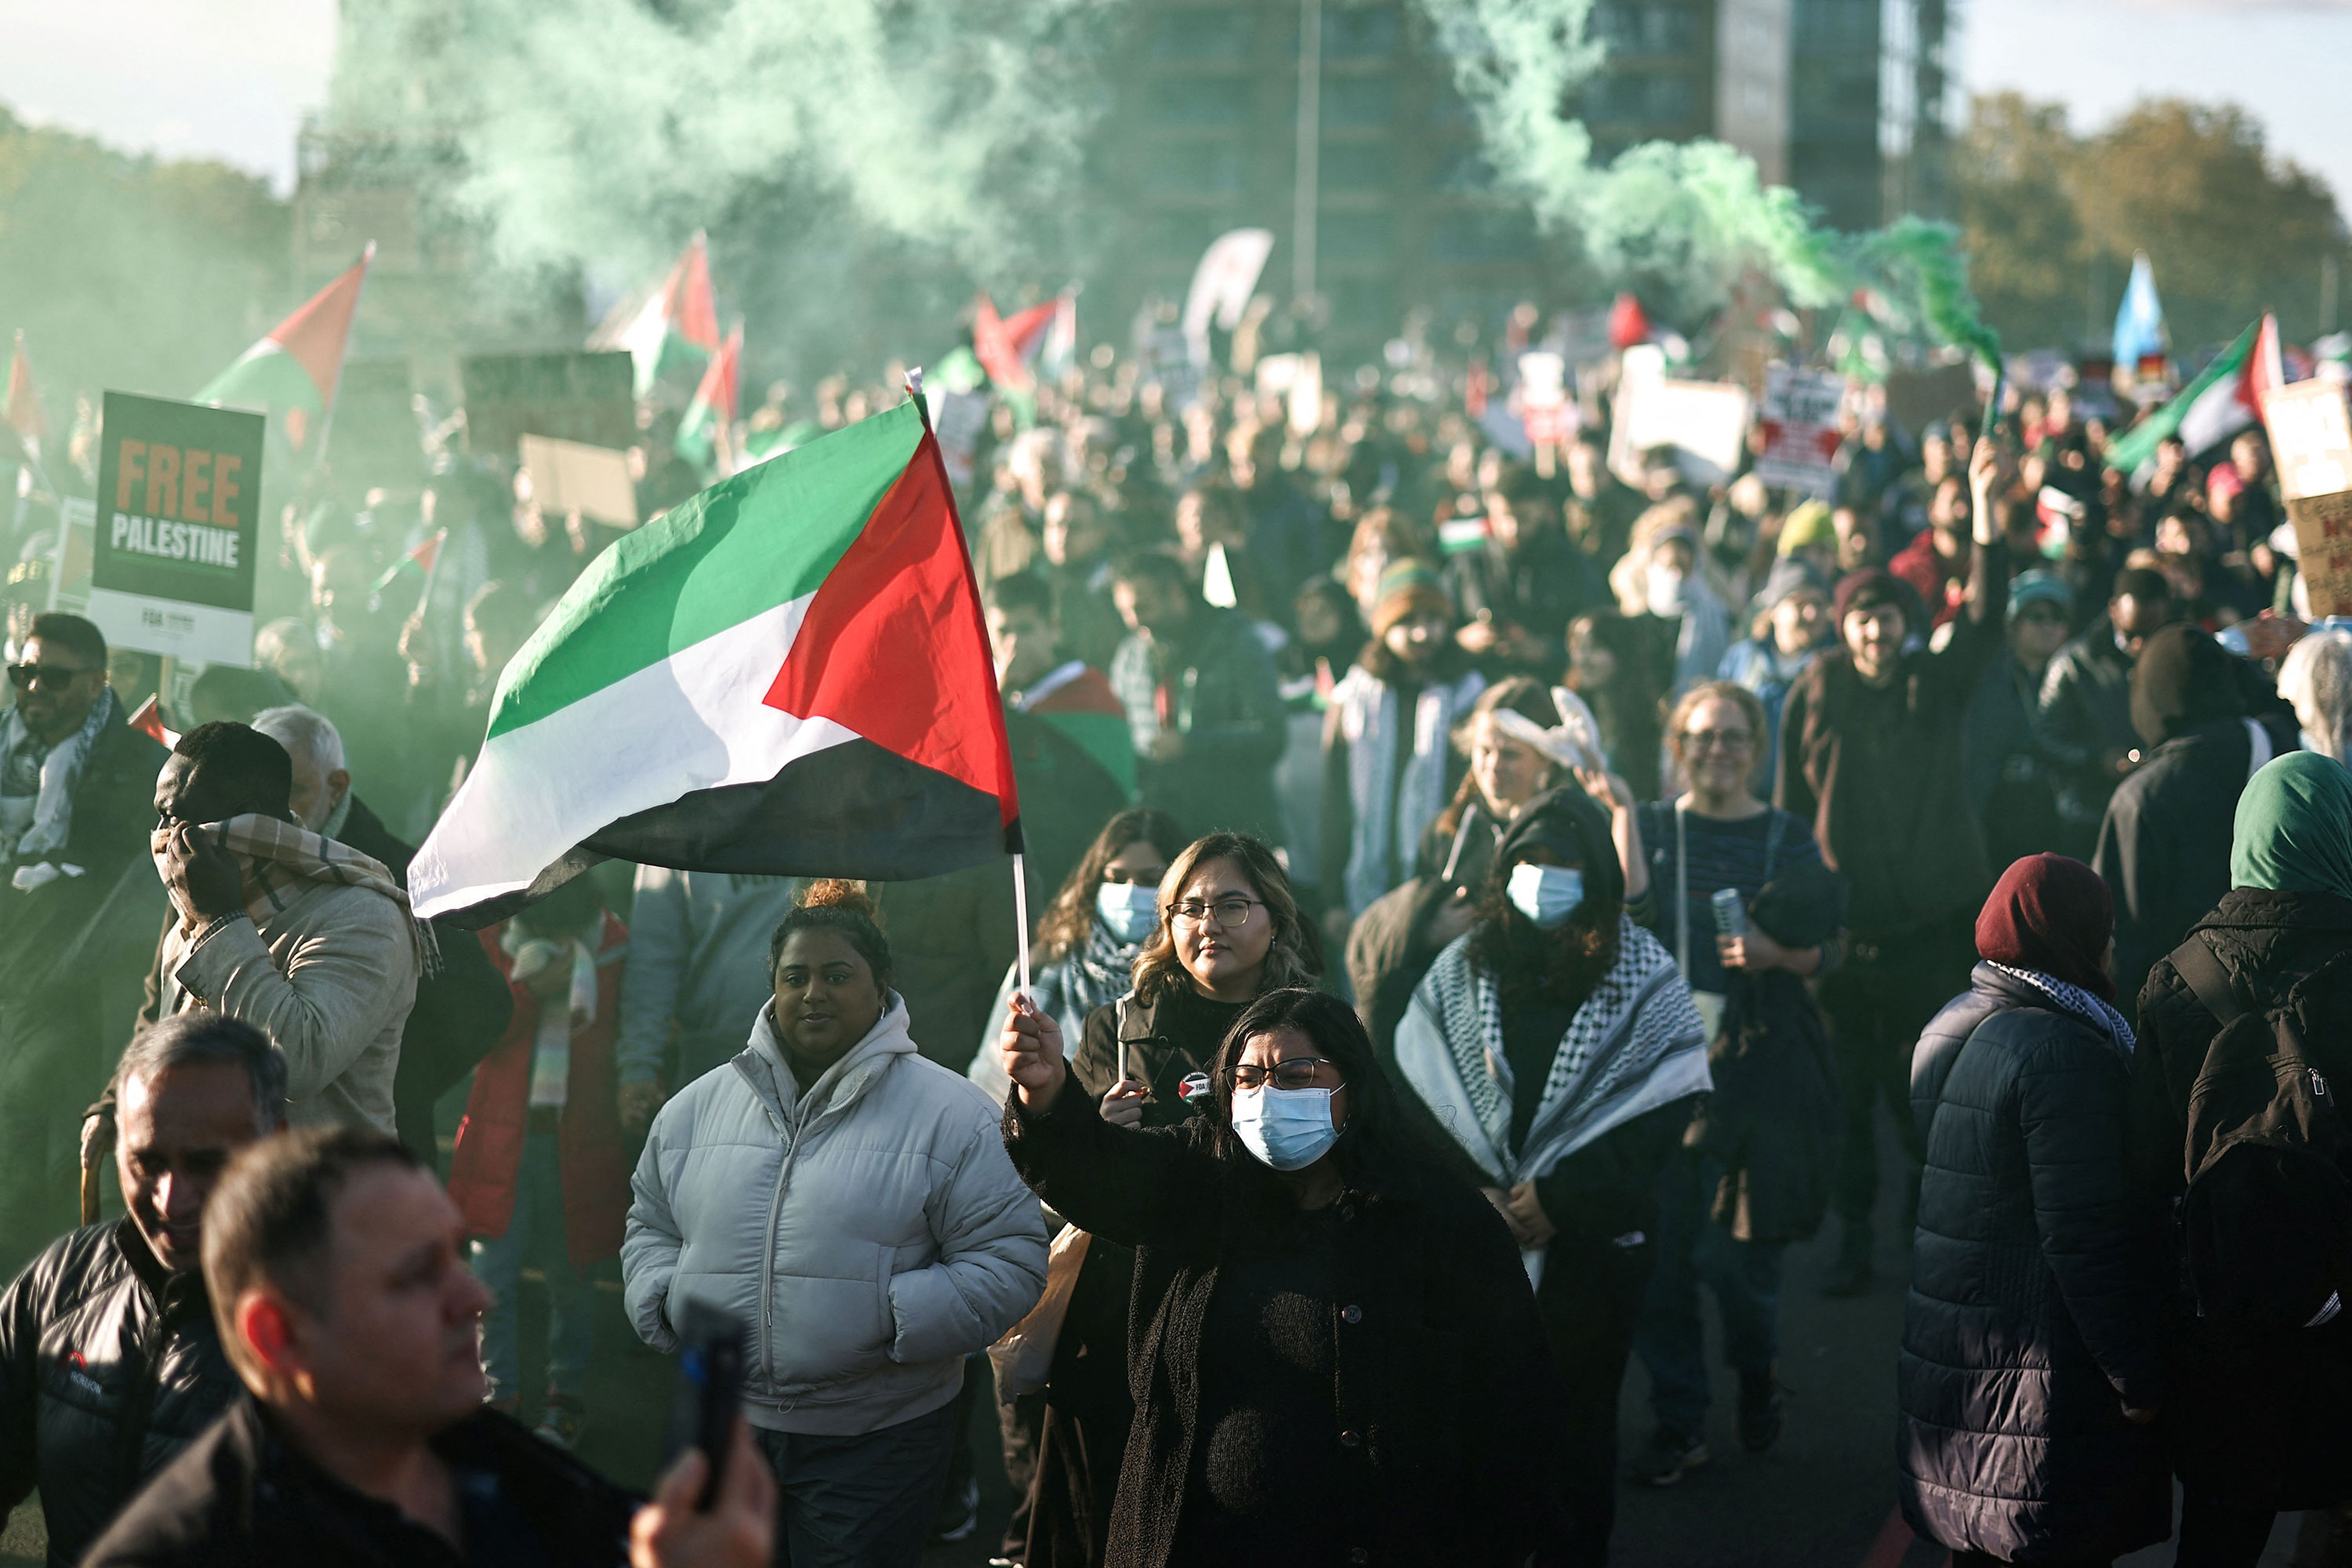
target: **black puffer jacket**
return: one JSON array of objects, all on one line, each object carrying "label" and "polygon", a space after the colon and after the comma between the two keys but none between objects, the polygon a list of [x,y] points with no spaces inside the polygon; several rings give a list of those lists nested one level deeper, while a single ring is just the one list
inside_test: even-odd
[{"label": "black puffer jacket", "polygon": [[[2332,1506],[2352,1495],[2352,1312],[2318,1328],[2270,1336],[2221,1333],[2194,1319],[2183,1289],[2169,1291],[2165,1352],[2175,1392],[2168,1419],[2175,1468],[2185,1482],[2213,1489],[2249,1508],[2288,1510]],[[2165,958],[2156,962],[2139,998],[2141,1043],[2133,1064],[2132,1128],[2136,1167],[2147,1188],[2168,1204],[2186,1190],[2187,1102],[2220,1026]],[[2231,890],[2194,928],[2231,974],[2238,998],[2251,1008],[2269,1010],[2332,960],[2352,952],[2352,902],[2327,893]],[[2352,1081],[2352,964],[2340,964],[2303,989],[2296,1002],[2313,1064],[2335,1082]]]},{"label": "black puffer jacket", "polygon": [[13,1508],[38,1486],[47,1520],[49,1563],[71,1565],[127,1500],[224,1411],[241,1389],[222,1353],[200,1275],[166,1273],[128,1219],[72,1232],[40,1253],[0,1297],[0,1508]]},{"label": "black puffer jacket", "polygon": [[1978,965],[1969,992],[1947,1005],[1923,1034],[1914,1055],[1911,1098],[1927,1151],[1898,1373],[1898,1458],[1903,1510],[1916,1531],[1955,1550],[1976,1550],[2008,1562],[2102,1561],[2165,1539],[2170,1529],[2170,1487],[2156,1428],[2128,1424],[2122,1408],[2158,1408],[2165,1397],[2157,1330],[2158,1241],[2125,1170],[2129,1065],[2116,1045],[2032,985],[1987,963]]}]

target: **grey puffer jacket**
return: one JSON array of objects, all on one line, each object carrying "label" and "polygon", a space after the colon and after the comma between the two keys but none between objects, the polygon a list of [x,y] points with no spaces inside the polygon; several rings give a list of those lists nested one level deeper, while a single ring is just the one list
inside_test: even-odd
[{"label": "grey puffer jacket", "polygon": [[2164,1401],[2158,1330],[2161,1240],[2125,1168],[2131,1066],[2119,1044],[2016,973],[1979,963],[1969,991],[1947,1005],[1923,1034],[1913,1057],[1912,1100],[1927,1151],[1898,1373],[1898,1458],[1902,1510],[1915,1531],[1943,1545],[2013,1562],[2104,1561],[2167,1538],[2172,1516],[2168,1471],[2156,1429],[2126,1422],[2123,1408],[2154,1409]]},{"label": "grey puffer jacket", "polygon": [[937,1410],[959,1391],[965,1356],[992,1343],[1034,1306],[1043,1289],[1048,1240],[1037,1203],[1014,1171],[999,1135],[996,1107],[971,1082],[921,1058],[908,1032],[906,1003],[894,991],[874,1028],[803,1092],[796,1084],[763,1006],[744,1051],[681,1090],[658,1113],[636,1170],[622,1257],[626,1307],[640,1337],[658,1350],[673,1350],[684,1300],[694,1297],[738,1314],[752,1330],[743,1400],[753,1426],[807,1434],[861,1435]]}]

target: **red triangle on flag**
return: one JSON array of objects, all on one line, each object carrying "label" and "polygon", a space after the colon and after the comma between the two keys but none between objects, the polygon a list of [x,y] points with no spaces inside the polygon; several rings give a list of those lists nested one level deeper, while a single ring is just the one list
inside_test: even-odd
[{"label": "red triangle on flag", "polygon": [[375,247],[371,241],[358,262],[325,287],[266,335],[302,366],[317,388],[323,406],[331,409],[356,308]]},{"label": "red triangle on flag", "polygon": [[709,353],[719,347],[719,333],[709,264],[706,235],[698,230],[664,285],[663,315],[679,338]]},{"label": "red triangle on flag", "polygon": [[853,543],[816,590],[787,658],[763,701],[799,718],[828,718],[877,745],[999,799],[1002,822],[1012,826],[1019,811],[1001,701],[976,584],[935,437],[926,432],[911,461],[876,507]]},{"label": "red triangle on flag", "polygon": [[179,733],[167,728],[163,721],[157,698],[152,694],[125,721],[129,728],[144,734],[168,748],[175,748],[181,737]]},{"label": "red triangle on flag", "polygon": [[976,301],[972,331],[974,354],[993,382],[1002,389],[1017,392],[1028,389],[1032,380],[1022,352],[1013,342],[1006,322],[1001,320],[989,296],[983,291]]},{"label": "red triangle on flag", "polygon": [[696,400],[710,410],[714,418],[730,426],[738,416],[740,403],[740,362],[743,335],[740,322],[708,364],[696,394]]}]

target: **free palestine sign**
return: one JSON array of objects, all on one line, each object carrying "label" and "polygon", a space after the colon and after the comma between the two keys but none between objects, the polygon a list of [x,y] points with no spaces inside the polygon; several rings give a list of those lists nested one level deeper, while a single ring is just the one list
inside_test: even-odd
[{"label": "free palestine sign", "polygon": [[218,663],[249,667],[265,416],[260,415],[110,392],[105,396],[89,616],[113,646]]}]

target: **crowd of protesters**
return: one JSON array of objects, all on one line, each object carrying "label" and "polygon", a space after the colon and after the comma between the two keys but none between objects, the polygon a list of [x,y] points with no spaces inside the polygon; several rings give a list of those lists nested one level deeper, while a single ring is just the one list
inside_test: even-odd
[{"label": "crowd of protesters", "polygon": [[[2335,1099],[2352,912],[2352,630],[2315,623],[2260,433],[2124,475],[2064,388],[1909,429],[1857,396],[1826,495],[1794,494],[1666,448],[1612,458],[1605,385],[1571,436],[1533,449],[1428,365],[1365,374],[1308,409],[1236,377],[1161,376],[1105,350],[957,436],[963,506],[1028,832],[1028,931],[1004,866],[887,886],[607,865],[478,932],[413,918],[406,868],[478,747],[498,675],[612,531],[541,510],[509,468],[452,450],[415,493],[306,491],[259,570],[255,668],[173,672],[44,603],[56,543],[19,510],[0,761],[0,1503],[40,1493],[53,1563],[905,1563],[979,1529],[972,1416],[991,1393],[1017,1504],[995,1560],[1014,1564],[1604,1563],[1621,1484],[1668,1486],[1714,1460],[1702,1290],[1717,1299],[1740,1447],[1770,1450],[1790,1419],[1778,1367],[1784,1252],[1835,1220],[1832,1297],[1907,1273],[1895,1455],[1907,1521],[1961,1562],[2098,1564],[2173,1534],[2196,1568],[2253,1564],[2280,1511],[2314,1510],[2309,1562],[2352,1492],[2352,1136]],[[691,1302],[745,1325],[744,1427],[637,1500],[583,1466],[603,1276],[646,1346],[676,1351]],[[834,378],[797,409],[780,388],[749,424],[783,451],[895,396]],[[655,516],[710,477],[658,447],[674,416],[652,407],[640,504]],[[1619,1391],[1636,1354],[1649,1373],[1652,1436],[1618,1453]],[[544,1377],[523,1367],[523,1270],[545,1279]],[[1896,1210],[1908,1257],[1873,1245]]]}]

